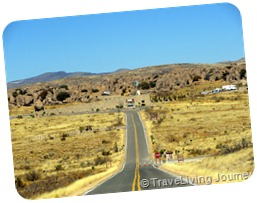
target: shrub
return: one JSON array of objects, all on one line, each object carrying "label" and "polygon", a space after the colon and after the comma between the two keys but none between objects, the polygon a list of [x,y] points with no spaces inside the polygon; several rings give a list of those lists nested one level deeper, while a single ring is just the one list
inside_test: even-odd
[{"label": "shrub", "polygon": [[161,157],[163,155],[166,150],[165,149],[161,149],[160,151]]},{"label": "shrub", "polygon": [[111,155],[111,152],[109,151],[105,151],[105,149],[102,153],[103,156],[107,156]]},{"label": "shrub", "polygon": [[152,88],[156,87],[156,82],[154,81],[150,81],[149,84],[150,88]]},{"label": "shrub", "polygon": [[18,95],[18,94],[15,90],[15,92],[12,92],[12,95],[15,99]]},{"label": "shrub", "polygon": [[39,179],[40,177],[40,175],[34,171],[32,171],[26,174],[26,179],[29,181],[34,181]]},{"label": "shrub", "polygon": [[99,90],[97,89],[92,89],[92,92],[95,93],[99,92]]},{"label": "shrub", "polygon": [[55,166],[55,170],[58,171],[63,170],[63,168],[61,164],[59,164]]},{"label": "shrub", "polygon": [[25,186],[24,182],[18,177],[16,177],[15,182],[16,187],[17,189],[20,188],[24,188]]},{"label": "shrub", "polygon": [[80,126],[79,129],[80,133],[82,133],[85,129],[85,127]]},{"label": "shrub", "polygon": [[241,71],[240,69],[240,79],[246,78],[246,69],[242,69]]},{"label": "shrub", "polygon": [[66,85],[61,85],[60,84],[59,89],[63,89],[61,88],[68,90],[68,86]]},{"label": "shrub", "polygon": [[106,159],[103,157],[101,157],[97,156],[94,160],[96,167],[97,165],[101,165],[105,163],[106,163]]},{"label": "shrub", "polygon": [[67,92],[60,92],[59,94],[58,92],[57,99],[58,101],[62,101],[62,102],[66,99],[70,97],[70,94]]},{"label": "shrub", "polygon": [[61,141],[65,141],[67,139],[65,137],[61,137]]},{"label": "shrub", "polygon": [[102,139],[102,144],[107,144],[111,142],[109,141],[104,139],[103,141]]},{"label": "shrub", "polygon": [[80,167],[84,168],[88,166],[87,165],[85,162],[81,162],[80,165]]},{"label": "shrub", "polygon": [[116,108],[119,109],[123,108],[123,105],[121,103],[120,105],[116,105]]},{"label": "shrub", "polygon": [[82,89],[81,92],[83,92],[87,93],[89,91],[86,89]]},{"label": "shrub", "polygon": [[24,117],[22,115],[18,115],[17,117],[18,119],[22,119]]},{"label": "shrub", "polygon": [[150,136],[152,144],[154,144],[154,139],[155,141],[154,135],[152,135]]},{"label": "shrub", "polygon": [[66,139],[69,135],[70,134],[64,133],[62,134],[60,139],[62,140],[60,141],[65,141]]},{"label": "shrub", "polygon": [[25,90],[20,89],[16,89],[15,91],[17,95],[16,96],[19,94],[24,95],[28,92]]},{"label": "shrub", "polygon": [[222,74],[222,78],[225,82],[227,78],[227,77],[229,74],[229,72],[227,71],[225,72],[223,72]]},{"label": "shrub", "polygon": [[119,150],[118,151],[118,146],[116,142],[115,141],[114,147],[114,151],[117,153]]},{"label": "shrub", "polygon": [[224,68],[228,69],[231,69],[232,67],[232,65],[229,65]]},{"label": "shrub", "polygon": [[202,79],[200,76],[196,75],[193,77],[193,82],[196,82]]},{"label": "shrub", "polygon": [[252,147],[252,143],[251,140],[247,140],[246,138],[242,138],[240,142],[234,144],[233,146],[229,146],[221,143],[216,145],[216,149],[219,149],[221,154],[227,154],[235,152],[245,148]]},{"label": "shrub", "polygon": [[139,84],[139,88],[141,88],[143,90],[149,89],[150,87],[149,83],[145,81],[144,81]]}]

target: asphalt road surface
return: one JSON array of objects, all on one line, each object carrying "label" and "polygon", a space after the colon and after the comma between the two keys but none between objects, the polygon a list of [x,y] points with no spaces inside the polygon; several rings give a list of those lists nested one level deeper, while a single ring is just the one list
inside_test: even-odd
[{"label": "asphalt road surface", "polygon": [[148,149],[147,143],[142,123],[138,114],[135,110],[126,112],[127,116],[127,141],[126,162],[124,166],[119,173],[118,173],[111,178],[87,192],[85,195],[112,193],[134,191],[165,188],[178,187],[188,186],[190,185],[187,180],[182,180],[181,178],[160,170],[152,163]]}]

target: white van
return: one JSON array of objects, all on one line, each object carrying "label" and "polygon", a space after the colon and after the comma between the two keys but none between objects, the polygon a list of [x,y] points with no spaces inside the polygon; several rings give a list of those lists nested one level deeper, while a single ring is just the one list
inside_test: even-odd
[{"label": "white van", "polygon": [[226,91],[237,90],[237,89],[236,85],[224,85],[226,86],[222,86],[222,90]]}]

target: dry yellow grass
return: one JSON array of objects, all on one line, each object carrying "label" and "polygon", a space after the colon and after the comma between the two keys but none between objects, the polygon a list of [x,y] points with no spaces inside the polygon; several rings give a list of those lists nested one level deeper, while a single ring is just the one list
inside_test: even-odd
[{"label": "dry yellow grass", "polygon": [[[64,188],[60,191],[66,191],[65,187],[73,183],[73,188],[79,189],[80,185],[74,183],[77,180],[84,179],[83,186],[87,185],[88,180],[83,178],[92,176],[99,181],[103,175],[97,176],[101,174],[109,175],[118,169],[123,161],[125,148],[124,149],[125,141],[125,118],[123,113],[106,114],[100,114],[61,116],[55,116],[36,118],[29,117],[21,119],[15,119],[11,120],[11,129],[13,149],[14,165],[16,180],[16,185],[19,193],[26,198],[35,198],[42,193],[49,192],[58,188]],[[62,192],[59,194],[55,191],[53,196],[62,196]],[[68,194],[72,193],[73,190],[68,189]],[[106,168],[105,162],[108,162],[108,168]],[[110,167],[109,161],[111,160],[112,166]],[[108,153],[111,153],[107,156],[102,156]],[[114,152],[117,147],[118,152]]]},{"label": "dry yellow grass", "polygon": [[[210,176],[214,180],[222,179],[219,181],[212,181],[213,184],[218,184],[226,182],[239,182],[245,180],[244,178],[242,179],[239,177],[237,180],[236,178],[231,180],[231,177],[237,174],[243,174],[245,173],[251,175],[253,172],[254,167],[253,162],[253,152],[252,148],[248,148],[248,149],[240,151],[225,155],[210,157],[198,161],[174,163],[166,163],[160,167],[170,172],[177,175],[187,177],[199,177],[201,176],[206,177]],[[224,179],[218,178],[224,175],[230,178]],[[201,183],[204,184],[204,182]]]},{"label": "dry yellow grass", "polygon": [[244,138],[249,141],[251,140],[251,128],[249,112],[248,95],[245,93],[236,92],[238,93],[222,93],[218,95],[210,95],[200,98],[196,101],[188,101],[188,100],[163,103],[157,103],[153,108],[153,112],[159,112],[159,118],[150,120],[147,112],[145,111],[141,112],[141,116],[145,122],[149,138],[150,141],[154,137],[153,149],[165,149],[171,151],[179,151],[184,154],[185,157],[193,157],[196,155],[201,155],[216,154],[219,150],[215,148],[219,143],[231,145],[241,142],[241,139]]},{"label": "dry yellow grass", "polygon": [[[205,175],[205,171],[214,175],[221,171],[225,173],[233,168],[233,172],[249,171],[253,171],[252,137],[248,98],[248,93],[245,91],[235,91],[194,97],[190,97],[170,102],[160,102],[154,103],[153,108],[140,112],[141,116],[146,128],[151,151],[158,150],[162,150],[171,151],[175,154],[183,154],[186,159],[202,156],[216,156],[207,158],[203,161],[194,163],[182,163],[175,165],[164,165],[164,168],[172,169],[172,171],[187,175]],[[159,114],[157,119],[150,120],[149,113],[157,113]],[[204,87],[197,87],[198,90],[206,88]],[[247,160],[242,164],[242,159]],[[182,89],[179,92],[187,91]],[[233,155],[238,158],[233,159]]]},{"label": "dry yellow grass", "polygon": [[33,106],[20,107],[14,106],[10,106],[9,109],[9,114],[10,116],[14,116],[28,114],[32,114],[34,110],[33,107]]},{"label": "dry yellow grass", "polygon": [[[9,112],[10,116],[27,115],[33,115],[34,113],[34,107],[32,106],[23,106],[19,107],[11,105],[10,107],[9,105]],[[57,110],[63,111],[64,109],[64,112],[66,108],[69,107],[75,106],[81,104],[79,103],[73,102],[75,103],[68,103],[60,105],[52,105],[44,106],[46,112],[48,112],[50,110],[59,109]]]},{"label": "dry yellow grass", "polygon": [[85,192],[91,189],[97,185],[111,177],[114,174],[122,168],[119,166],[120,160],[116,160],[119,162],[116,164],[114,164],[114,167],[111,167],[106,169],[102,172],[97,174],[86,177],[71,184],[66,187],[63,187],[55,190],[51,192],[45,193],[36,197],[35,199],[42,199],[55,198],[72,196],[76,196],[85,194]]}]

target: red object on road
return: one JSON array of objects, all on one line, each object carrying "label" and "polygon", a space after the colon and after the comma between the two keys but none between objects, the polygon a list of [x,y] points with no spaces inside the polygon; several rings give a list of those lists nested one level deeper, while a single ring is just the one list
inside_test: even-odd
[{"label": "red object on road", "polygon": [[155,158],[160,158],[160,153],[159,152],[155,152],[154,154]]}]

